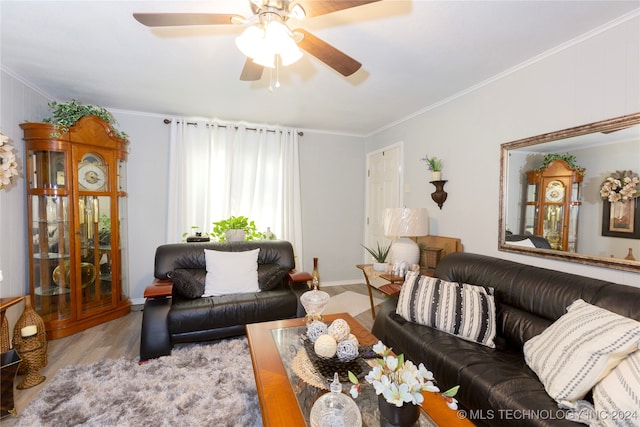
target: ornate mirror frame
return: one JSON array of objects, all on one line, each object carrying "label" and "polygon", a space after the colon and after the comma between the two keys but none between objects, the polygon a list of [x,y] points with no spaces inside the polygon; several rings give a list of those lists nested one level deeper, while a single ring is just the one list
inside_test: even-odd
[{"label": "ornate mirror frame", "polygon": [[[510,151],[529,147],[533,149],[535,145],[550,143],[549,148],[555,144],[561,147],[548,152],[563,152],[570,151],[575,139],[580,136],[600,133],[607,134],[640,124],[640,113],[623,116],[571,128],[501,144],[499,202],[500,206],[498,244],[498,250],[502,251],[555,259],[588,265],[636,272],[640,272],[640,261],[631,261],[621,258],[615,258],[554,250],[519,246],[505,241],[509,184],[508,183]],[[535,147],[536,151],[543,152],[539,147]],[[640,259],[640,253],[633,254]],[[520,182],[512,185],[520,185]],[[635,173],[640,173],[637,169]],[[600,229],[596,231],[600,233]]]}]

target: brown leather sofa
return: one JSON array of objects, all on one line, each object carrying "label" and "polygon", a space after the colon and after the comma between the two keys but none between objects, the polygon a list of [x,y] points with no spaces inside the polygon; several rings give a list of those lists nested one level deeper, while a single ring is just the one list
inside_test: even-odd
[{"label": "brown leather sofa", "polygon": [[495,289],[497,329],[497,348],[491,348],[461,339],[430,327],[408,322],[395,313],[397,297],[386,301],[376,317],[372,332],[396,352],[417,363],[422,362],[431,370],[443,391],[459,383],[458,400],[471,420],[478,425],[503,426],[575,426],[580,425],[566,419],[567,413],[550,398],[536,375],[525,363],[522,349],[525,342],[540,333],[566,312],[566,307],[579,298],[587,302],[636,320],[640,320],[640,288],[633,287],[475,254],[458,252],[450,254],[442,259],[435,270],[435,277],[454,282],[474,284]]},{"label": "brown leather sofa", "polygon": [[260,241],[217,243],[183,243],[162,245],[156,249],[154,274],[157,290],[171,284],[170,274],[177,269],[187,270],[203,284],[206,276],[206,266],[204,249],[238,252],[260,248],[258,259],[258,281],[261,288],[265,281],[274,281],[274,270],[277,275],[276,284],[261,292],[233,294],[211,297],[185,298],[173,289],[170,297],[149,293],[145,302],[141,330],[140,361],[171,354],[173,344],[207,341],[245,334],[245,324],[292,318],[305,314],[299,302],[299,295],[308,289],[306,281],[296,281],[289,273],[295,266],[293,248],[288,241]]}]

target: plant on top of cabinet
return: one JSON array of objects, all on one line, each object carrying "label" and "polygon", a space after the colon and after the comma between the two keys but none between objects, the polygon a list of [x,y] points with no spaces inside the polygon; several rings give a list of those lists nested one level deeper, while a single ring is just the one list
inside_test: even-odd
[{"label": "plant on top of cabinet", "polygon": [[[117,121],[110,112],[103,107],[90,105],[83,105],[74,99],[70,101],[59,103],[54,101],[49,102],[48,105],[51,110],[52,116],[41,120],[45,123],[55,124],[57,129],[64,133],[68,132],[68,127],[72,126],[84,116],[96,116],[108,123],[114,133],[114,135],[128,141],[128,135],[124,132],[116,129]],[[60,137],[59,133],[53,136]]]},{"label": "plant on top of cabinet", "polygon": [[543,160],[541,166],[536,170],[543,170],[547,168],[552,161],[559,160],[563,160],[568,164],[570,168],[575,169],[578,174],[583,175],[587,169],[580,167],[577,163],[576,156],[571,154],[567,152],[562,154],[552,153],[546,154]]}]

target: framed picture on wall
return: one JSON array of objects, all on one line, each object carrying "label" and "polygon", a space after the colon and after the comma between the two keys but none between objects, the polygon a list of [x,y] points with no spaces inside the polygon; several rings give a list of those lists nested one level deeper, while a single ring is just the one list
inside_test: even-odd
[{"label": "framed picture on wall", "polygon": [[640,239],[640,198],[634,198],[626,201],[614,202],[603,202],[602,235],[604,236]]}]

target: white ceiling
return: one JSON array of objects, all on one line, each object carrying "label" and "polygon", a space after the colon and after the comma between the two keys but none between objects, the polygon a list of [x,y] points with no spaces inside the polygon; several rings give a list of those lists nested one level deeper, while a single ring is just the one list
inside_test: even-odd
[{"label": "white ceiling", "polygon": [[245,60],[233,41],[243,31],[240,25],[150,29],[133,20],[132,12],[194,12],[251,14],[248,0],[172,1],[22,1],[0,0],[1,30],[1,67],[59,100],[75,99],[113,109],[172,115],[196,116],[361,135],[367,135],[440,102],[629,13],[638,13],[640,1],[463,1],[387,0],[308,19],[290,27],[303,27],[364,64],[352,77],[345,78],[308,54],[295,64],[280,70],[281,87],[269,91],[269,74],[266,70],[259,82],[243,82],[238,79]]}]

